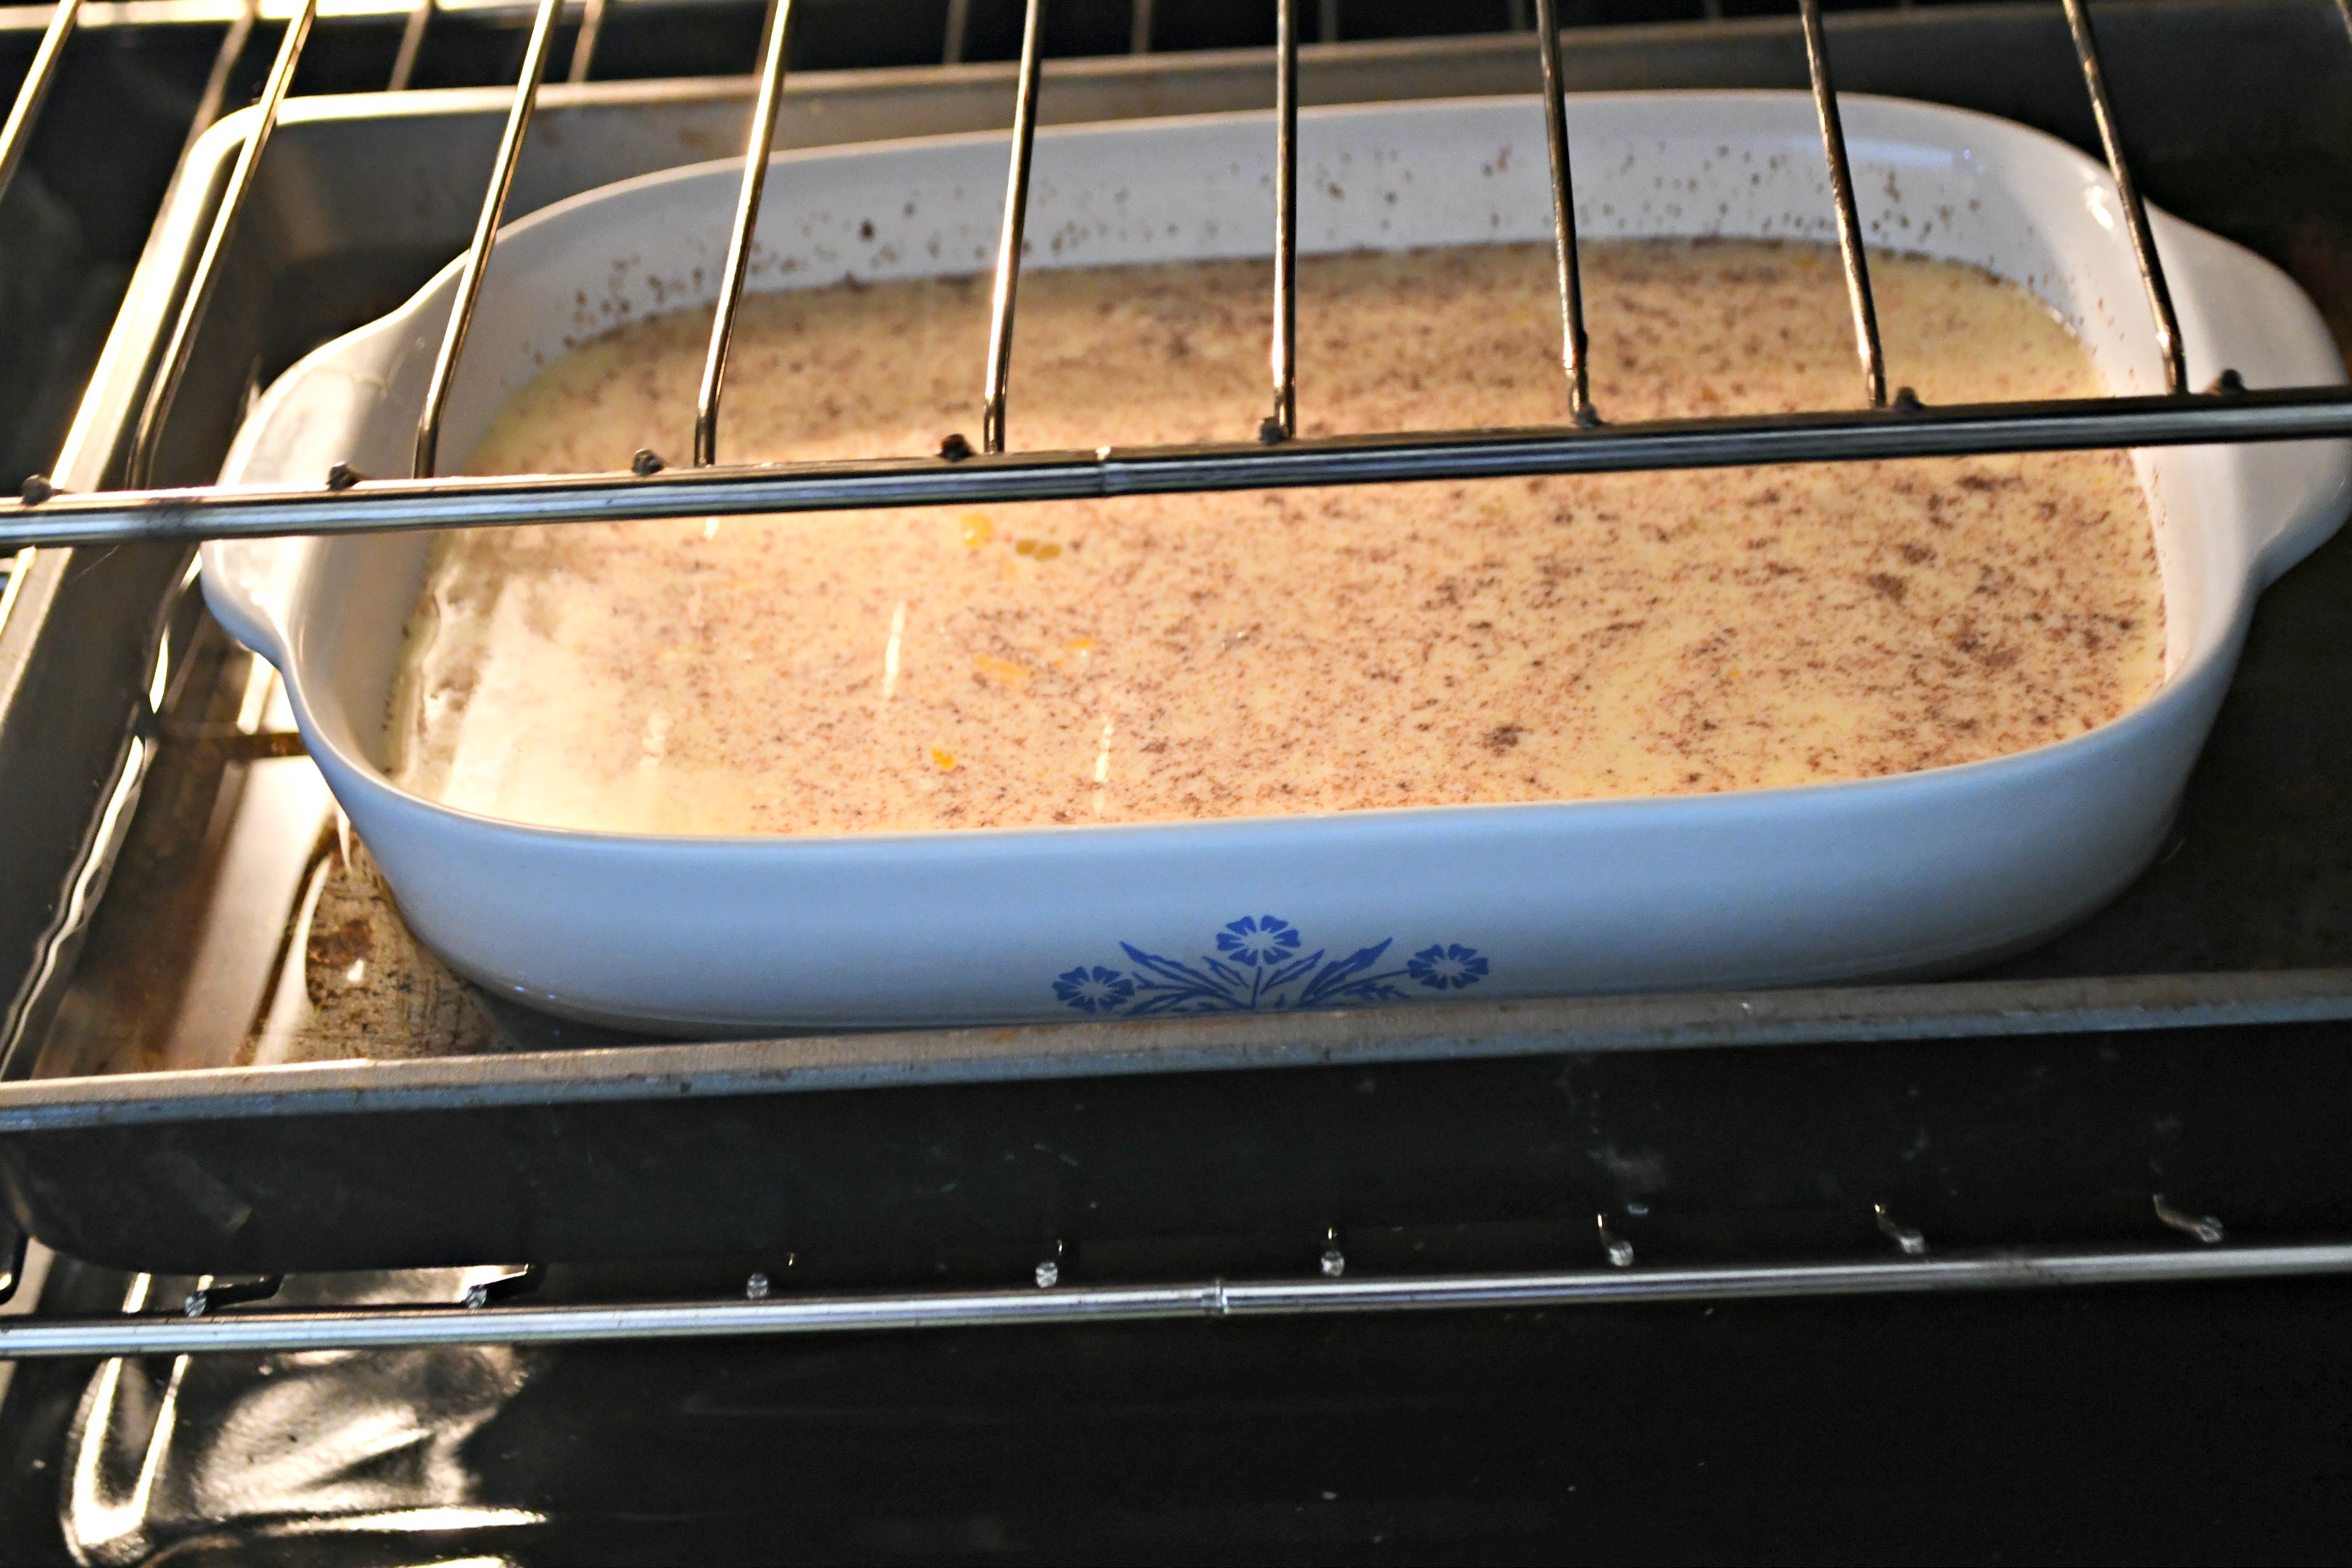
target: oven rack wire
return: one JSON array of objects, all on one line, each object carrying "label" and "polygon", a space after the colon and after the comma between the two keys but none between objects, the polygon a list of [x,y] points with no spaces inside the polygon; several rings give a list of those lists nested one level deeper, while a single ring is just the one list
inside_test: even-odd
[{"label": "oven rack wire", "polygon": [[2002,1249],[1931,1256],[1924,1237],[1879,1213],[1893,1257],[1862,1260],[1675,1268],[1637,1266],[1632,1247],[1599,1226],[1605,1266],[1548,1271],[1350,1278],[1336,1236],[1327,1241],[1318,1279],[1102,1285],[1070,1283],[1052,1258],[1037,1264],[1034,1287],[777,1296],[766,1273],[751,1273],[736,1299],[530,1302],[545,1274],[537,1267],[493,1273],[446,1304],[273,1309],[283,1280],[276,1276],[232,1280],[199,1276],[172,1306],[157,1275],[132,1275],[118,1315],[0,1317],[0,1361],[98,1356],[367,1350],[465,1344],[553,1344],[1270,1318],[1401,1311],[1549,1309],[2231,1281],[2352,1273],[2352,1243],[2338,1239],[2225,1245],[2219,1221],[2176,1211],[2158,1194],[2153,1211],[2181,1240],[2180,1246]]},{"label": "oven rack wire", "polygon": [[[721,465],[717,461],[726,363],[785,79],[795,0],[774,0],[763,32],[760,79],[698,407],[691,465],[675,470],[646,452],[626,472],[457,480],[436,474],[440,424],[566,2],[541,0],[418,426],[410,477],[367,477],[339,462],[311,489],[150,488],[154,453],[236,225],[318,10],[318,0],[299,0],[185,289],[139,417],[123,489],[67,494],[38,474],[0,509],[0,550],[44,546],[984,502],[1413,480],[2326,437],[2352,435],[2352,388],[2249,389],[2230,371],[2203,391],[2189,388],[2179,331],[2142,199],[2125,156],[2086,0],[2060,0],[2145,292],[2167,383],[2162,395],[1928,407],[1906,388],[1890,396],[1819,0],[1800,0],[1800,18],[1836,222],[1864,396],[1854,410],[1606,425],[1590,396],[1556,0],[1536,0],[1534,40],[1542,63],[1567,422],[1556,426],[1298,439],[1296,434],[1297,0],[1276,0],[1276,210],[1268,411],[1253,442],[1018,453],[1007,450],[1010,375],[1045,0],[1027,0],[982,387],[980,449],[958,432],[925,458]],[[0,135],[0,184],[14,168],[53,79],[82,0],[60,0]],[[406,23],[393,81],[404,84],[436,0],[418,0]],[[569,65],[573,80],[585,77],[604,1],[590,0]],[[213,73],[218,86],[257,11],[249,0]],[[1139,4],[1137,37],[1149,41],[1149,5]],[[2351,37],[2352,0],[2336,0]]]}]

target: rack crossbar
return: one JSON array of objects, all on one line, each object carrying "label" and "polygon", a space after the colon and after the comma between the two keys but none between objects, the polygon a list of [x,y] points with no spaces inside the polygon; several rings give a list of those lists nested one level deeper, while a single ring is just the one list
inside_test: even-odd
[{"label": "rack crossbar", "polygon": [[25,547],[847,510],[1376,483],[2344,437],[2352,437],[2352,387],[2323,386],[2206,395],[2126,397],[1659,421],[1611,426],[1455,431],[1258,443],[1035,452],[952,460],[927,458],[671,469],[643,478],[627,473],[362,481],[343,489],[309,489],[209,487],[54,495],[39,501],[0,501],[0,552]]},{"label": "rack crossbar", "polygon": [[1827,1263],[1683,1268],[1612,1268],[1507,1274],[1030,1289],[669,1302],[234,1310],[199,1315],[139,1313],[89,1319],[10,1319],[0,1329],[0,1359],[395,1348],[438,1344],[541,1344],[805,1333],[955,1329],[1406,1310],[1557,1308],[2276,1278],[2352,1272],[2352,1243],[2310,1243],[2073,1251],[2021,1250]]}]

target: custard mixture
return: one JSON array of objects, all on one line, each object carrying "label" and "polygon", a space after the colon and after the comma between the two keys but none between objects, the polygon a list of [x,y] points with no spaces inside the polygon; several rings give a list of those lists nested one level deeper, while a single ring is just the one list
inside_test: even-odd
[{"label": "custard mixture", "polygon": [[[556,826],[705,834],[813,834],[1119,822],[1716,792],[1885,775],[1996,756],[2092,730],[2147,698],[2163,677],[2163,601],[2149,517],[2127,456],[2104,452],[473,531],[436,542],[388,718],[390,772],[404,787],[483,815]],[[1489,247],[1301,258],[1298,414],[1303,435],[1559,423],[1566,409],[1549,248]],[[1014,449],[1250,438],[1266,405],[1267,264],[1246,260],[1030,273],[1022,280],[1009,427]],[[1584,253],[1595,403],[1607,419],[1854,406],[1860,386],[1835,252],[1797,244],[1664,241],[1588,245]],[[750,298],[740,314],[721,426],[727,461],[922,454],[976,425],[988,297],[984,278],[837,286]],[[505,409],[469,465],[478,473],[617,469],[640,447],[687,456],[709,310],[631,323],[553,363]],[[2099,391],[2083,348],[2029,292],[1963,265],[1882,256],[1872,266],[1892,380],[1935,402],[2071,396]]]}]

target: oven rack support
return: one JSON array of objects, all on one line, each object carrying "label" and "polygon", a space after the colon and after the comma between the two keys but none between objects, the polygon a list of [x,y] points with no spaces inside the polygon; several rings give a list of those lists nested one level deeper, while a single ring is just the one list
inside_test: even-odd
[{"label": "oven rack support", "polygon": [[[1864,418],[1824,414],[1674,422],[1614,433],[1600,430],[1590,400],[1555,6],[1538,5],[1570,417],[1566,428],[1296,442],[1296,0],[1277,0],[1277,236],[1272,331],[1273,414],[1260,425],[1261,455],[1215,446],[1003,458],[1016,291],[1039,89],[1044,0],[1028,0],[982,404],[983,451],[997,462],[961,473],[971,444],[951,435],[936,461],[715,467],[718,396],[753,230],[784,64],[785,5],[765,31],[760,110],[755,114],[697,421],[698,500],[679,506],[680,480],[651,472],[524,482],[431,481],[440,421],[564,0],[539,0],[532,35],[419,425],[414,472],[422,488],[369,482],[341,463],[319,481],[340,504],[323,511],[284,491],[252,494],[145,490],[147,467],[206,300],[202,265],[156,374],[127,490],[66,500],[37,475],[20,500],[0,502],[0,548],[99,542],[645,518],[722,510],[748,513],[1193,490],[2337,437],[2352,432],[2341,388],[2294,388],[2248,397],[2227,373],[2210,398],[2189,394],[2179,331],[2144,205],[2124,154],[2085,0],[2061,0],[2166,364],[2167,396],[1926,410],[1907,392],[1894,400],[1894,425],[1873,419],[1887,405],[1884,360],[1819,0],[1801,0],[1800,16],[1866,394]],[[215,216],[206,255],[225,244],[308,29],[290,28],[240,170]],[[19,153],[79,0],[64,0],[0,138],[0,177]],[[406,32],[420,35],[433,0],[420,0]],[[2349,34],[2352,0],[2338,1]]]},{"label": "oven rack support", "polygon": [[[197,1310],[86,1318],[10,1318],[0,1323],[0,1359],[379,1349],[453,1344],[540,1344],[1214,1319],[1276,1318],[1374,1311],[1559,1308],[2232,1280],[2352,1272],[2352,1241],[2166,1248],[2021,1249],[1932,1256],[1906,1243],[1891,1260],[1672,1268],[1613,1263],[1605,1268],[1426,1277],[1351,1278],[1328,1267],[1315,1279],[1086,1287],[1063,1285],[1041,1265],[1037,1288],[781,1298],[765,1294],[765,1276],[754,1277],[741,1300],[303,1310],[215,1310],[230,1291],[199,1288]],[[149,1278],[141,1276],[131,1297],[143,1304]]]}]

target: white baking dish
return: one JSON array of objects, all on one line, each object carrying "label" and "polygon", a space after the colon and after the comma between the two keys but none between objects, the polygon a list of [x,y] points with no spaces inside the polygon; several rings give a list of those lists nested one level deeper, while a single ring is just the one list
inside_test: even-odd
[{"label": "white baking dish", "polygon": [[[2126,884],[2155,852],[2233,668],[2256,593],[2337,525],[2352,498],[2352,443],[2158,451],[2138,465],[2156,509],[2168,616],[2168,679],[2150,702],[2096,731],[2019,755],[1901,777],[1693,798],[1442,807],[1204,822],[865,836],[716,839],[552,831],[459,813],[396,789],[378,767],[386,695],[430,540],[421,535],[208,544],[203,583],[215,614],[283,671],[309,747],[423,939],[471,977],[555,1012],[689,1030],[973,1022],[1433,998],[1786,984],[1948,968],[2027,942],[2084,915]],[[1917,103],[1853,98],[1845,111],[1864,220],[1874,243],[1980,263],[2031,287],[2077,328],[2112,392],[2162,389],[2147,310],[2105,172],[2064,144],[2008,122]],[[556,354],[625,319],[709,299],[739,173],[727,162],[631,181],[564,202],[513,226],[499,244],[445,425],[444,453],[469,452],[502,401]],[[1810,100],[1794,93],[1598,95],[1570,105],[1583,236],[1831,236],[1831,210]],[[1540,108],[1531,98],[1323,110],[1301,116],[1301,236],[1308,250],[1544,239],[1549,231]],[[1269,253],[1271,121],[1243,115],[1042,131],[1029,225],[1037,267]],[[979,135],[781,156],[770,185],[753,288],[970,271],[992,260],[1005,140]],[[400,474],[454,289],[455,263],[399,311],[318,352],[284,375],[253,411],[226,466],[224,482],[320,482],[332,461]],[[2234,245],[2158,214],[2155,221],[2198,384],[2232,365],[2254,386],[2341,382],[2344,371],[2316,311],[2281,272]]]}]

